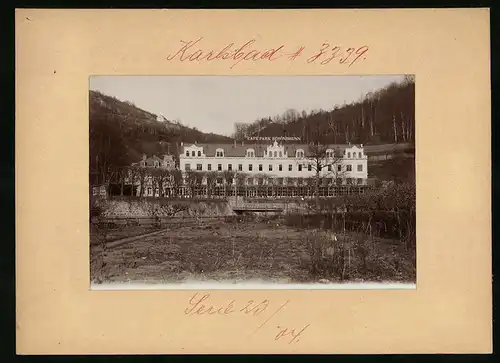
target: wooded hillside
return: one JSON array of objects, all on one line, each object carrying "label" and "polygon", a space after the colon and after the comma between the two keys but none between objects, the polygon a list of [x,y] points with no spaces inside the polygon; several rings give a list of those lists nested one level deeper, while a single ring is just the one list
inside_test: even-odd
[{"label": "wooded hillside", "polygon": [[233,138],[242,139],[247,136],[259,136],[263,137],[282,136],[300,136],[303,142],[314,140],[319,136],[327,143],[347,143],[380,144],[408,142],[414,142],[415,128],[415,83],[413,77],[407,76],[402,83],[393,83],[384,88],[368,94],[358,101],[340,106],[336,106],[329,110],[298,111],[294,109],[287,110],[283,114],[256,120],[248,124],[237,124]]},{"label": "wooded hillside", "polygon": [[143,153],[150,155],[155,154],[160,155],[166,153],[177,154],[177,146],[180,141],[189,142],[205,142],[209,143],[226,142],[231,142],[233,139],[224,136],[204,133],[196,129],[185,126],[178,122],[167,121],[161,122],[157,121],[157,116],[139,108],[130,102],[122,101],[95,91],[90,91],[89,115],[90,119],[90,162],[91,182],[92,176],[101,175],[109,168],[113,168],[129,165],[140,160]]}]

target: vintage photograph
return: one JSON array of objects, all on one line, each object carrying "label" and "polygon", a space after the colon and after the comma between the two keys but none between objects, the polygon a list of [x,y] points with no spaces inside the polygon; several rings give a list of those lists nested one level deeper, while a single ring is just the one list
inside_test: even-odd
[{"label": "vintage photograph", "polygon": [[91,287],[120,284],[188,286],[197,283],[241,285],[258,283],[275,286],[295,284],[324,287],[332,285],[371,283],[416,284],[415,97],[415,77],[411,75],[348,76],[94,76],[89,78],[89,147],[90,269]]}]

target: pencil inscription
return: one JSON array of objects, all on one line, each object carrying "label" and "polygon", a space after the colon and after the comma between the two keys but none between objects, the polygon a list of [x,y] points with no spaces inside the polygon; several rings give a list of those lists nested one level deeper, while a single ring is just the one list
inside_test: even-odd
[{"label": "pencil inscription", "polygon": [[[224,316],[233,315],[243,315],[257,317],[263,316],[259,320],[259,324],[250,334],[254,334],[260,331],[273,320],[279,321],[279,314],[290,302],[289,300],[276,304],[266,299],[259,301],[249,300],[242,302],[231,300],[222,304],[215,304],[211,302],[211,294],[205,294],[201,295],[196,293],[188,300],[188,306],[184,310],[185,316],[220,315]],[[299,336],[303,336],[306,330],[312,324],[308,324],[300,328],[289,327],[279,322],[275,327],[277,330],[272,333],[274,341],[284,341],[290,344],[300,342]]]}]

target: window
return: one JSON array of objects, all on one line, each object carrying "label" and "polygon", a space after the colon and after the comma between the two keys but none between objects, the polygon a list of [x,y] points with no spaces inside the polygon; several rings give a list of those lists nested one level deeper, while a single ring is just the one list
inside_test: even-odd
[{"label": "window", "polygon": [[243,164],[239,164],[238,167],[238,171],[242,171],[243,170],[242,165]]},{"label": "window", "polygon": [[148,189],[148,195],[152,195],[152,188],[150,187],[148,187],[147,191]]},{"label": "window", "polygon": [[279,155],[280,159],[282,156],[282,152],[280,150]]},{"label": "window", "polygon": [[352,153],[348,152],[347,157],[350,158],[351,158],[351,154]]},{"label": "window", "polygon": [[296,151],[296,157],[299,158],[304,157],[304,151],[301,149],[300,149]]},{"label": "window", "polygon": [[298,167],[298,171],[302,171],[302,164],[299,164]]},{"label": "window", "polygon": [[191,156],[194,157],[195,155],[195,151],[192,151]]},{"label": "window", "polygon": [[228,169],[226,170],[231,171],[232,171],[232,164],[228,164]]},{"label": "window", "polygon": [[253,185],[253,178],[248,178],[247,181],[248,186],[249,185]]},{"label": "window", "polygon": [[258,185],[263,185],[263,178],[259,178],[258,181]]},{"label": "window", "polygon": [[186,165],[185,163],[185,170],[187,171],[191,170],[190,165],[188,162]]},{"label": "window", "polygon": [[210,171],[212,170],[211,165],[212,164],[208,164],[207,166],[207,170]]},{"label": "window", "polygon": [[217,178],[216,181],[217,184],[223,184],[223,179],[221,178]]},{"label": "window", "polygon": [[363,165],[362,164],[358,164],[357,167],[357,171],[359,172],[363,171]]},{"label": "window", "polygon": [[332,166],[330,165],[332,164],[328,165],[328,171],[332,171]]},{"label": "window", "polygon": [[259,164],[259,171],[262,171],[263,169],[263,165],[261,164]]},{"label": "window", "polygon": [[358,178],[357,180],[357,184],[360,185],[362,184],[362,178]]},{"label": "window", "polygon": [[279,171],[282,171],[282,166],[280,163],[279,167]]},{"label": "window", "polygon": [[201,151],[198,151],[198,157],[201,157]]},{"label": "window", "polygon": [[336,178],[336,184],[338,185],[342,185],[342,178]]},{"label": "window", "polygon": [[293,164],[289,164],[288,169],[290,171],[292,171],[293,166],[291,165]]},{"label": "window", "polygon": [[347,184],[349,185],[353,184],[353,178],[347,178]]},{"label": "window", "polygon": [[353,158],[356,158],[356,154],[357,156],[356,152],[353,152]]},{"label": "window", "polygon": [[253,167],[252,164],[249,164],[248,166],[248,170],[251,171],[252,171]]},{"label": "window", "polygon": [[362,158],[362,152],[359,152],[358,155],[359,158]]},{"label": "window", "polygon": [[220,148],[216,150],[216,157],[222,157],[224,156],[224,152],[222,148],[221,150]]},{"label": "window", "polygon": [[310,163],[308,166],[308,171],[312,171],[312,166]]},{"label": "window", "polygon": [[272,171],[273,169],[272,164],[269,164],[269,171]]},{"label": "window", "polygon": [[337,171],[340,172],[342,171],[342,165],[339,164],[337,167]]},{"label": "window", "polygon": [[189,151],[186,151],[186,157],[189,157]]},{"label": "window", "polygon": [[255,153],[253,149],[248,149],[246,153],[247,157],[254,157],[255,155]]},{"label": "window", "polygon": [[203,170],[202,169],[202,164],[197,164],[197,165],[196,169],[199,171]]},{"label": "window", "polygon": [[218,171],[222,171],[222,164],[218,164]]},{"label": "window", "polygon": [[352,165],[346,165],[346,170],[349,172],[353,171],[352,170]]},{"label": "window", "polygon": [[284,178],[278,178],[277,181],[278,186],[279,185],[283,185],[284,183]]}]

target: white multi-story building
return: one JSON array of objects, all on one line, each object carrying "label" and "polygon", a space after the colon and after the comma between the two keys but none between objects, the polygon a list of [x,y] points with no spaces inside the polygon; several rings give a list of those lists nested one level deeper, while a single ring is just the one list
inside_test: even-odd
[{"label": "white multi-story building", "polygon": [[317,165],[321,165],[320,177],[325,180],[330,180],[331,184],[342,185],[366,185],[368,176],[367,163],[367,157],[364,153],[362,145],[330,145],[321,148],[325,155],[319,155],[307,145],[301,144],[279,144],[276,140],[271,144],[248,144],[244,143],[222,144],[182,144],[179,156],[180,164],[180,170],[185,173],[190,171],[211,172],[234,172],[235,174],[244,173],[246,177],[246,185],[256,185],[258,177],[264,175],[269,178],[278,180],[278,184],[284,184],[301,185],[300,180],[316,177]]}]

